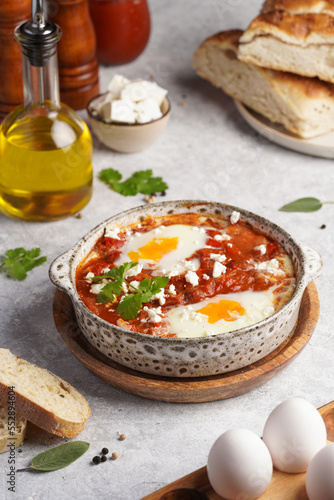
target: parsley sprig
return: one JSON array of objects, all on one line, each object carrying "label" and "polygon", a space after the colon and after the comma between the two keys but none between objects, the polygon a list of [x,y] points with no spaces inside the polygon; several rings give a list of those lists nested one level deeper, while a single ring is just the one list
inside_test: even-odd
[{"label": "parsley sprig", "polygon": [[145,278],[139,283],[138,288],[126,282],[125,277],[126,272],[136,266],[137,266],[137,263],[131,262],[126,262],[120,266],[113,268],[105,274],[92,278],[93,281],[99,281],[106,278],[114,280],[106,284],[101,290],[97,297],[97,301],[104,304],[109,301],[112,302],[115,300],[115,296],[120,296],[123,290],[122,287],[124,283],[128,286],[133,293],[124,296],[117,308],[117,312],[126,320],[134,319],[138,314],[143,304],[148,302],[167,285],[169,278],[160,276],[151,279]]},{"label": "parsley sprig", "polygon": [[152,170],[143,170],[135,172],[131,177],[121,183],[122,174],[114,169],[110,168],[108,169],[104,169],[99,173],[99,178],[111,187],[115,191],[124,196],[133,196],[139,193],[149,195],[165,191],[168,187],[161,177],[153,177],[153,173]]},{"label": "parsley sprig", "polygon": [[21,247],[13,249],[7,251],[3,258],[3,262],[0,266],[0,271],[5,271],[13,278],[21,281],[26,279],[28,272],[34,268],[44,263],[48,259],[44,256],[40,257],[41,248],[34,248],[30,250],[27,250]]}]

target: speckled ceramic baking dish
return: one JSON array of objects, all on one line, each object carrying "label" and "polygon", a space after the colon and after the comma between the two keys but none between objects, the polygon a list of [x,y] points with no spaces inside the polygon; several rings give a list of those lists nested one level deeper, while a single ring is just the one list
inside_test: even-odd
[{"label": "speckled ceramic baking dish", "polygon": [[[101,352],[113,361],[142,372],[172,377],[195,377],[219,374],[242,368],[259,360],[277,348],[289,335],[296,325],[302,296],[307,285],[320,274],[323,262],[317,252],[297,242],[281,228],[268,220],[240,208],[218,203],[199,201],[172,201],[138,207],[121,213],[110,218],[93,229],[86,235],[71,249],[58,257],[50,266],[50,278],[53,283],[71,297],[80,329],[88,341]],[[103,234],[104,228],[120,228],[143,221],[147,216],[158,217],[173,214],[195,212],[204,216],[229,217],[234,210],[240,212],[240,218],[278,242],[290,256],[294,262],[296,278],[296,288],[290,300],[279,310],[271,316],[253,325],[229,332],[208,337],[186,338],[174,338],[154,336],[128,331],[109,323],[92,313],[81,300],[76,290],[75,281],[76,268],[82,260],[90,251],[99,237]]]}]

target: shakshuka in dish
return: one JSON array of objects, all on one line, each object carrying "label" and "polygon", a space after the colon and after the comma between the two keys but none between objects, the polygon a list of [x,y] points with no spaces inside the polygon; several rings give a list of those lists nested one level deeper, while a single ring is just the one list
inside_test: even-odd
[{"label": "shakshuka in dish", "polygon": [[124,329],[152,335],[170,337],[198,337],[219,334],[254,324],[273,314],[289,300],[295,288],[294,264],[279,244],[245,222],[239,220],[239,212],[232,212],[229,219],[191,213],[177,214],[154,218],[148,217],[139,224],[120,228],[106,228],[89,254],[78,267],[76,273],[76,286],[82,301],[93,313],[107,321]]}]

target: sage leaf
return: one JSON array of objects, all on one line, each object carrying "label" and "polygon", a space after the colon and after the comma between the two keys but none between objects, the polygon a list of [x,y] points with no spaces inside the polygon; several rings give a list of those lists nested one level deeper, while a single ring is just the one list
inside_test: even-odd
[{"label": "sage leaf", "polygon": [[307,197],[306,198],[302,198],[292,202],[283,206],[279,209],[280,211],[293,212],[312,212],[317,211],[322,207],[323,203],[319,200],[317,198]]},{"label": "sage leaf", "polygon": [[47,450],[35,456],[32,460],[30,467],[20,470],[33,470],[45,472],[57,470],[66,467],[82,456],[89,448],[90,444],[83,441],[75,441],[73,442],[65,443],[56,447]]}]

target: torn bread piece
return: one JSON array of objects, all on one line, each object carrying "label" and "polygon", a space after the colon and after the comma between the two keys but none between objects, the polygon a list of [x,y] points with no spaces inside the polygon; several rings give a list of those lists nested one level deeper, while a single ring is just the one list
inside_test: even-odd
[{"label": "torn bread piece", "polygon": [[317,14],[311,13],[295,15],[281,10],[276,10],[258,16],[240,38],[238,56],[240,60],[262,67],[294,73],[302,76],[317,77],[322,80],[334,83],[334,17],[327,14]]},{"label": "torn bread piece", "polygon": [[23,443],[26,434],[27,424],[27,420],[23,417],[15,412],[14,416],[10,413],[13,411],[6,406],[0,406],[0,453],[7,452],[19,446]]},{"label": "torn bread piece", "polygon": [[274,10],[283,10],[288,12],[292,14],[303,14],[307,13],[324,14],[334,15],[334,0],[266,0],[263,5],[262,9],[262,13],[267,13]]},{"label": "torn bread piece", "polygon": [[0,349],[0,404],[4,405],[8,403],[9,390],[15,392],[15,413],[19,414],[39,427],[53,434],[65,437],[73,437],[83,430],[90,415],[90,408],[85,398],[69,384],[47,370],[38,367],[14,355],[7,349]]},{"label": "torn bread piece", "polygon": [[219,33],[205,40],[196,51],[193,58],[193,64],[197,73],[217,87],[222,88],[226,93],[267,118],[273,122],[282,124],[286,129],[303,138],[308,138],[328,132],[334,128],[334,85],[312,78],[301,77],[293,74],[264,69],[238,60],[237,56],[239,39],[243,32],[239,30],[232,30]]}]

